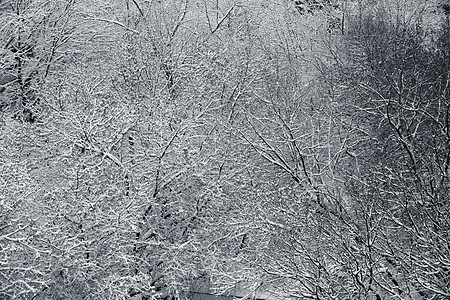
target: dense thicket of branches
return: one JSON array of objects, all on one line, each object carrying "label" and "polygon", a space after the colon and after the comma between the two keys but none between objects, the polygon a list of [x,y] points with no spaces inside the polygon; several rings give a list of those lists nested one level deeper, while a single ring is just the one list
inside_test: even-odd
[{"label": "dense thicket of branches", "polygon": [[285,299],[446,299],[450,298],[450,205],[449,201],[450,131],[450,33],[449,4],[417,0],[375,1],[237,1],[233,0],[101,1],[9,0],[0,3],[0,299],[185,299],[193,289],[212,294],[247,292],[249,297],[270,291]]}]

